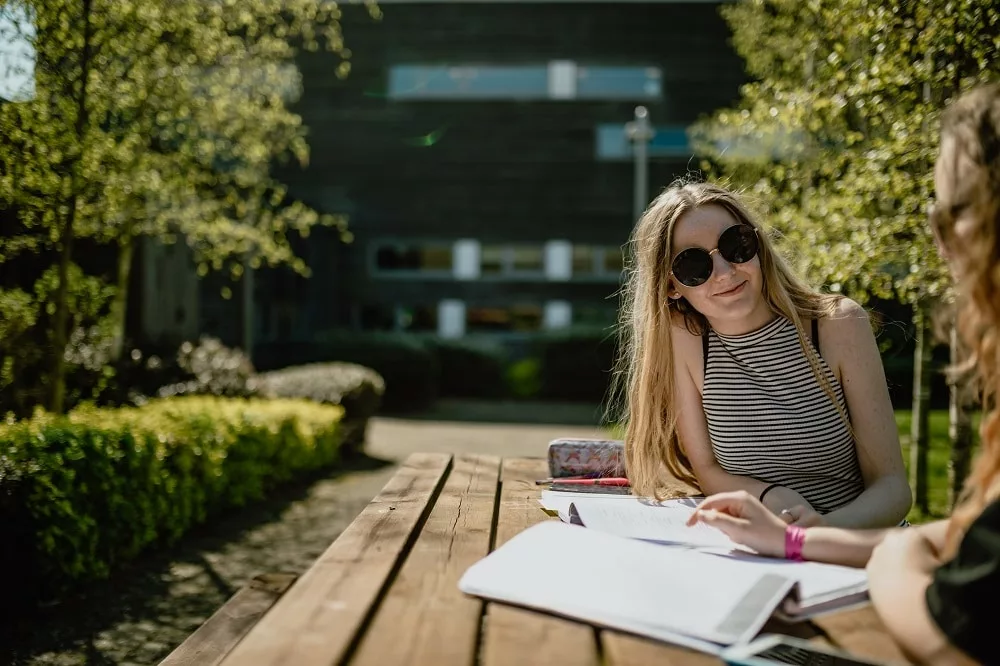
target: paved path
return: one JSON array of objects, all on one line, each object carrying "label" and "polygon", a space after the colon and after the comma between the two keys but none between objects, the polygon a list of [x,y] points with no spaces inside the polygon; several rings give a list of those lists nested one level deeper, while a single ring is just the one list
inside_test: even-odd
[{"label": "paved path", "polygon": [[398,461],[416,451],[437,452],[493,454],[504,456],[529,457],[545,457],[548,442],[559,437],[606,437],[607,433],[595,426],[465,423],[379,418],[371,422],[366,451],[371,455]]},{"label": "paved path", "polygon": [[[354,469],[342,469],[324,478],[288,487],[264,501],[232,513],[205,526],[171,549],[148,555],[100,585],[16,627],[7,627],[8,635],[0,635],[0,664],[79,666],[90,665],[115,666],[156,664],[253,576],[262,572],[302,572],[319,556],[391,477],[397,463],[414,451],[493,453],[514,456],[543,456],[549,440],[566,436],[606,436],[596,426],[546,424],[558,416],[574,424],[593,422],[591,411],[565,406],[514,406],[514,411],[491,406],[445,404],[429,417],[461,415],[477,422],[384,418],[372,420],[366,450],[370,457]],[[487,417],[514,419],[520,416],[536,425],[480,422]]]}]

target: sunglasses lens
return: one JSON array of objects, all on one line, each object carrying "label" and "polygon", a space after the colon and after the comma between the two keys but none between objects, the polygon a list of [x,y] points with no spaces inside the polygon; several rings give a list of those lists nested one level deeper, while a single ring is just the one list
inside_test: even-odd
[{"label": "sunglasses lens", "polygon": [[672,271],[675,278],[684,285],[690,287],[699,286],[708,280],[712,273],[713,263],[710,255],[705,250],[698,248],[689,248],[679,253],[675,258],[672,264]]},{"label": "sunglasses lens", "polygon": [[744,224],[738,224],[729,228],[722,233],[718,242],[719,253],[730,263],[742,264],[749,261],[755,257],[758,251],[758,243],[757,236],[753,228]]}]

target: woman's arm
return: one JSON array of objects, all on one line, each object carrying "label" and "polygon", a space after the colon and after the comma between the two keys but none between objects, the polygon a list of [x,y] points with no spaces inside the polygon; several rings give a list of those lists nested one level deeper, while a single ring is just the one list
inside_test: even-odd
[{"label": "woman's arm", "polygon": [[933,573],[940,565],[939,552],[926,533],[919,530],[901,529],[886,537],[874,551],[868,565],[869,592],[872,603],[886,628],[910,659],[916,662],[947,665],[976,663],[951,644],[929,612],[927,601],[927,591],[933,578]]},{"label": "woman's arm", "polygon": [[[745,492],[730,492],[706,498],[693,513],[688,524],[703,522],[718,528],[736,542],[750,547],[764,555],[781,558],[785,556],[785,532],[787,525],[779,518],[769,511],[754,497]],[[889,535],[898,531],[913,532],[936,548],[943,546],[948,521],[939,521],[917,527],[862,530],[826,527],[813,527],[806,529],[802,555],[806,560],[860,567],[866,566],[873,551]]]},{"label": "woman's arm", "polygon": [[820,336],[823,356],[841,381],[856,440],[856,450],[865,486],[864,492],[851,503],[824,516],[823,524],[831,526],[860,528],[886,527],[898,524],[908,513],[912,499],[904,468],[898,435],[881,359],[867,314],[857,303],[844,298],[835,316],[820,321]]},{"label": "woman's arm", "polygon": [[[688,522],[689,526],[701,522],[716,527],[737,543],[748,546],[763,555],[779,558],[785,557],[785,536],[788,525],[780,518],[767,509],[757,498],[744,491],[737,491],[714,495],[705,499],[693,513]],[[841,528],[813,527],[805,530],[805,538],[802,554],[805,559],[857,567],[864,567],[872,551],[890,530],[850,530]]]},{"label": "woman's arm", "polygon": [[[704,412],[700,387],[703,381],[703,355],[701,338],[676,325],[672,332],[674,351],[675,396],[678,419],[677,429],[679,438],[703,492],[707,495],[723,492],[743,490],[757,498],[769,484],[747,476],[729,474],[719,464],[713,451]],[[775,513],[797,506],[812,509],[807,501],[796,492],[784,487],[775,487],[766,494],[764,502],[767,507]]]}]

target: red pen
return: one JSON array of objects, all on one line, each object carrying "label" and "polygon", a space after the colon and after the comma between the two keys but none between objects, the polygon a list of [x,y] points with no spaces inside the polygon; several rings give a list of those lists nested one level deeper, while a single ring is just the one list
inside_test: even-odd
[{"label": "red pen", "polygon": [[539,485],[555,483],[560,483],[571,480],[581,480],[599,478],[599,475],[595,473],[585,475],[566,477],[551,477],[543,479],[539,479],[535,481],[535,485]]},{"label": "red pen", "polygon": [[585,485],[608,486],[630,486],[630,481],[626,478],[618,478],[602,478],[580,479],[567,478],[555,480],[554,483],[561,485]]}]

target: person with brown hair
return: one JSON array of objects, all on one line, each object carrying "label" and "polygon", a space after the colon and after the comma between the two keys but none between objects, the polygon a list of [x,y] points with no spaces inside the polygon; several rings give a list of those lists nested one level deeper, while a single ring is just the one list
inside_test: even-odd
[{"label": "person with brown hair", "polygon": [[994,605],[1000,596],[1000,410],[995,403],[1000,390],[1000,91],[998,85],[976,88],[948,106],[942,117],[940,150],[934,173],[936,201],[929,218],[939,247],[951,267],[959,300],[957,329],[971,356],[961,368],[974,373],[985,410],[980,427],[981,449],[959,503],[951,518],[906,529],[856,530],[788,525],[745,491],[725,493],[706,498],[692,516],[692,524],[699,521],[717,527],[737,542],[750,546],[762,554],[868,567],[871,602],[892,636],[912,660],[929,663],[996,663],[1000,656]]},{"label": "person with brown hair", "polygon": [[738,193],[712,184],[677,182],[654,199],[635,229],[621,324],[622,343],[617,376],[624,409],[626,467],[633,490],[638,495],[659,495],[663,469],[706,494],[742,489],[761,499],[773,512],[798,525],[822,524],[849,527],[884,527],[898,524],[910,508],[911,500],[881,360],[866,311],[847,297],[814,291],[792,273]]}]

